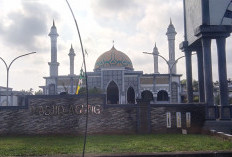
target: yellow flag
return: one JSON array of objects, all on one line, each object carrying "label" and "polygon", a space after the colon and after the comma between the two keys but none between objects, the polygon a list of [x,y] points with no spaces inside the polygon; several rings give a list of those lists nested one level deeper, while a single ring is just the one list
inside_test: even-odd
[{"label": "yellow flag", "polygon": [[76,91],[76,96],[78,94],[81,86],[84,78],[83,74],[83,70],[81,68],[80,73],[80,74],[78,83]]}]

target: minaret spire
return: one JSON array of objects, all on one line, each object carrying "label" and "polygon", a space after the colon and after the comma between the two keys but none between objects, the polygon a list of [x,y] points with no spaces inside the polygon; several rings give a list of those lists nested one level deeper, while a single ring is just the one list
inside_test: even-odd
[{"label": "minaret spire", "polygon": [[154,66],[154,73],[157,74],[159,73],[158,68],[158,53],[159,55],[158,49],[156,45],[156,44],[155,42],[155,47],[153,48],[153,52]]},{"label": "minaret spire", "polygon": [[68,55],[69,55],[70,59],[70,75],[74,75],[74,58],[76,54],[75,55],[74,50],[72,45],[71,43],[71,47]]},{"label": "minaret spire", "polygon": [[59,63],[57,61],[57,37],[59,36],[57,32],[57,28],[56,30],[54,19],[53,21],[53,25],[50,30],[50,33],[47,35],[50,36],[51,42],[51,62],[48,63],[50,67],[50,76],[58,76],[58,69]]},{"label": "minaret spire", "polygon": [[170,74],[171,73],[176,74],[175,56],[175,37],[177,33],[176,33],[174,25],[173,26],[172,21],[170,17],[170,23],[167,29],[167,33],[166,34],[168,38],[169,54],[169,60],[168,62],[170,67],[172,67],[172,65],[174,65],[171,72],[170,71],[169,69]]}]

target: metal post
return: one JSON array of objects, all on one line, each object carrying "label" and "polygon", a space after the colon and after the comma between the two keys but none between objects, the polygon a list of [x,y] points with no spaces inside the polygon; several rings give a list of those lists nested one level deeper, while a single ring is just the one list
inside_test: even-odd
[{"label": "metal post", "polygon": [[8,105],[8,99],[9,85],[8,87],[9,83],[9,72],[10,68],[14,61],[21,57],[32,54],[36,53],[37,52],[32,52],[30,53],[26,53],[28,54],[21,55],[13,59],[9,65],[9,67],[7,64],[4,59],[0,57],[0,58],[4,63],[6,67],[7,73],[7,107]]},{"label": "metal post", "polygon": [[7,67],[7,107],[9,105],[8,100],[8,96],[9,88],[8,84],[9,86],[9,67]]},{"label": "metal post", "polygon": [[170,98],[169,102],[171,103],[172,102],[171,98],[172,100],[172,91],[171,93],[172,87],[171,89],[172,85],[171,82],[172,84],[172,69],[174,66],[178,61],[180,59],[186,56],[182,56],[176,59],[174,63],[170,66],[167,59],[165,58],[161,55],[152,53],[144,52],[143,53],[152,55],[156,55],[160,57],[164,60],[165,60],[166,64],[167,63],[169,70],[169,84]]}]

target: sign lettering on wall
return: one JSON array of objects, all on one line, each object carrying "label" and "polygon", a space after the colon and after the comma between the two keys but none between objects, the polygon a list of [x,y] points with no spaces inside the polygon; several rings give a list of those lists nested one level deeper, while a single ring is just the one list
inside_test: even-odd
[{"label": "sign lettering on wall", "polygon": [[[87,112],[87,110],[86,105],[39,105],[37,106],[30,106],[30,111],[32,114],[44,116],[48,116],[65,115],[69,115],[69,114],[73,115],[77,115],[86,114]],[[95,114],[97,115],[101,113],[102,112],[102,108],[101,105],[88,105],[89,114]]]}]

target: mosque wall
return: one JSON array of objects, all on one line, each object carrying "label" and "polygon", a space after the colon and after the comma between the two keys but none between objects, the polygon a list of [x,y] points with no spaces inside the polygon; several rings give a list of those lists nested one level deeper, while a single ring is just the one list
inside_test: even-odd
[{"label": "mosque wall", "polygon": [[[161,105],[155,104],[146,104],[146,107],[140,104],[109,105],[105,104],[105,95],[91,95],[89,101],[89,114],[88,133],[93,134],[129,134],[140,133],[140,130],[155,133],[181,133],[182,129],[186,129],[188,132],[195,133],[201,132],[201,128],[204,121],[204,105],[199,106],[191,104],[184,104],[180,105],[176,104]],[[28,96],[25,101],[26,102],[25,106],[18,106],[0,107],[0,135],[7,134],[23,134],[30,135],[37,134],[35,135],[54,134],[65,134],[69,135],[76,134],[84,134],[86,116],[85,97],[72,95],[56,95],[54,96]]]}]

